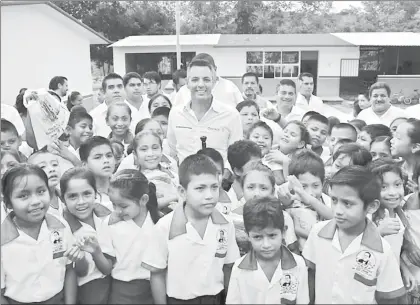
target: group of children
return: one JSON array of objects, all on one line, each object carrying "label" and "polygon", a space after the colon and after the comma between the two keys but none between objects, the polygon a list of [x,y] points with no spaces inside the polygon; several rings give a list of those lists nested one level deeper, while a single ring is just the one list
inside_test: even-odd
[{"label": "group of children", "polygon": [[[261,117],[259,106],[253,101],[243,101],[236,106],[243,123],[244,139],[229,145],[227,157],[232,179],[222,179],[226,164],[217,149],[205,147],[179,164],[172,158],[166,140],[167,125],[171,104],[163,98],[149,102],[151,117],[133,124],[130,107],[125,102],[114,102],[108,106],[106,121],[112,131],[107,138],[94,135],[94,120],[81,105],[72,106],[67,128],[60,141],[24,156],[21,138],[12,122],[1,119],[1,174],[2,178],[1,233],[1,303],[88,304],[328,304],[412,303],[418,301],[417,286],[420,280],[420,156],[420,120],[399,118],[389,126],[378,124],[367,125],[361,120],[341,122],[313,111],[306,113],[300,121],[290,121],[283,126]],[[67,170],[62,165],[62,158],[71,163]]]}]

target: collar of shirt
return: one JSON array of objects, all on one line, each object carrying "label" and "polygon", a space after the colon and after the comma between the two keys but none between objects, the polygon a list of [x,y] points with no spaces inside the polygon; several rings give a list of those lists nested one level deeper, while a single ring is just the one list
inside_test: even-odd
[{"label": "collar of shirt", "polygon": [[[69,225],[72,232],[73,233],[80,229],[82,227],[82,223],[72,214],[67,210],[69,209],[65,209],[63,213],[63,216]],[[97,204],[93,211],[93,218],[96,225],[96,218],[102,218],[107,216],[111,214],[111,211],[105,207],[99,204],[98,206]]]},{"label": "collar of shirt", "polygon": [[[1,246],[13,241],[20,235],[15,223],[14,224],[13,218],[15,215],[13,211],[11,211],[4,220],[1,226]],[[46,214],[44,219],[49,230],[64,229],[65,225],[59,220],[56,217],[49,214]]]},{"label": "collar of shirt", "polygon": [[[360,244],[377,252],[383,253],[383,247],[381,237],[375,225],[369,219],[365,219],[367,223]],[[332,220],[324,226],[319,232],[318,235],[319,237],[332,240],[334,237],[337,230],[337,224],[335,220]]]},{"label": "collar of shirt", "polygon": [[[224,111],[225,110],[222,104],[218,101],[212,97],[212,102],[209,109],[203,117],[204,118],[211,110],[217,113],[220,113]],[[191,101],[184,106],[184,110],[195,116],[195,114],[191,107],[192,103],[192,100],[189,100]]]},{"label": "collar of shirt", "polygon": [[[288,250],[286,246],[282,245],[281,248],[281,266],[282,270],[289,270],[296,267],[297,265],[292,253]],[[258,268],[257,260],[254,251],[250,251],[244,258],[240,264],[239,263],[238,268],[248,270],[257,270]]]},{"label": "collar of shirt", "polygon": [[[185,214],[184,207],[185,204],[180,205],[174,210],[169,233],[169,238],[170,240],[180,235],[186,234],[187,230],[186,226],[188,222],[188,220]],[[220,225],[228,224],[228,222],[224,216],[215,208],[210,216],[213,223]]]}]

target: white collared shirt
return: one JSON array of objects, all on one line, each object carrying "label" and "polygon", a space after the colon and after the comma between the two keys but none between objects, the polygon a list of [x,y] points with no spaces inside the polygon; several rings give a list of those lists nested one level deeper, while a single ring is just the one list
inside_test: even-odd
[{"label": "white collared shirt", "polygon": [[205,116],[204,115],[199,122],[189,104],[173,108],[170,113],[168,121],[168,128],[167,139],[172,152],[176,154],[180,163],[188,156],[195,153],[202,148],[202,144],[200,137],[207,136],[207,146],[216,149],[223,157],[225,164],[228,164],[227,157],[227,150],[229,145],[243,138],[243,133],[241,119],[238,111],[224,105],[214,98],[211,105]]},{"label": "white collared shirt", "polygon": [[[236,261],[232,271],[226,300],[226,304],[309,304],[308,272],[303,258],[290,252],[287,248],[282,247],[282,257],[273,275],[271,281],[269,281],[252,251]],[[290,278],[290,282],[285,280]]]},{"label": "white collared shirt", "polygon": [[116,261],[111,274],[114,279],[127,282],[138,279],[150,279],[150,271],[142,267],[142,263],[145,251],[150,246],[150,239],[154,239],[154,236],[149,236],[154,225],[149,212],[141,228],[132,220],[125,221],[121,220],[114,223],[112,219],[113,215],[110,216],[109,224],[109,228],[111,235],[112,242],[116,256]]},{"label": "white collared shirt", "polygon": [[389,127],[393,120],[397,118],[404,117],[406,117],[406,112],[402,109],[391,105],[391,106],[383,115],[379,116],[375,114],[372,108],[373,107],[370,107],[361,111],[357,117],[357,119],[359,119],[365,121],[367,125],[374,124],[381,124],[385,125]]},{"label": "white collared shirt", "polygon": [[297,93],[297,95],[295,107],[298,107],[303,113],[304,114],[309,111],[316,111],[322,114],[323,113],[324,105],[323,100],[318,97],[312,94],[308,103],[307,98],[300,93]]},{"label": "white collared shirt", "polygon": [[[243,97],[239,89],[232,81],[219,77],[212,91],[213,97],[223,103],[223,105],[233,107],[231,108],[236,108],[236,105],[243,101]],[[174,106],[178,106],[188,104],[191,100],[191,94],[190,90],[186,84],[177,92],[174,101]]]},{"label": "white collared shirt", "polygon": [[93,134],[97,136],[101,136],[107,138],[111,132],[111,128],[107,125],[106,120],[106,118],[108,107],[105,101],[103,103],[99,105],[93,109],[89,112],[93,120]]},{"label": "white collared shirt", "polygon": [[315,286],[316,304],[376,304],[375,296],[381,299],[391,299],[401,296],[406,293],[401,277],[399,266],[394,254],[388,242],[383,239],[374,224],[369,219],[365,231],[352,241],[346,250],[342,252],[335,221],[331,220],[314,224],[302,253],[307,262],[308,267],[316,270]]},{"label": "white collared shirt", "polygon": [[143,101],[139,109],[138,109],[131,104],[126,100],[123,101],[130,107],[131,111],[131,119],[130,130],[134,136],[135,134],[135,130],[137,123],[143,119],[151,117],[149,112],[148,105],[149,100],[146,95],[145,97],[143,94]]},{"label": "white collared shirt", "polygon": [[405,110],[406,114],[405,117],[410,118],[414,118],[420,120],[420,104],[412,106],[406,108]]},{"label": "white collared shirt", "polygon": [[[208,220],[207,226],[203,239],[192,225],[186,218],[181,204],[173,212],[161,218],[155,226],[152,239],[143,257],[143,261],[146,266],[162,270],[167,269],[166,291],[169,297],[184,300],[188,300],[207,295],[216,295],[224,289],[224,280],[223,265],[232,264],[239,258],[239,250],[235,240],[234,224],[227,221],[222,214],[215,209]],[[182,274],[182,280],[179,279]]]},{"label": "white collared shirt", "polygon": [[64,252],[72,247],[74,239],[72,234],[66,223],[47,213],[41,227],[37,241],[17,228],[12,219],[11,215],[5,219],[2,224],[1,267],[1,288],[6,290],[4,295],[16,301],[24,303],[42,302],[51,298],[63,290],[66,271],[66,265],[73,263],[63,256]]},{"label": "white collared shirt", "polygon": [[301,108],[296,105],[294,105],[290,113],[283,118],[287,121],[285,122],[297,121],[301,121],[303,117],[306,112]]},{"label": "white collared shirt", "polygon": [[[123,159],[118,168],[116,172],[118,172],[125,169],[136,169],[138,168],[135,163],[134,159],[134,155],[135,154],[131,153]],[[178,173],[178,167],[176,161],[171,157],[165,154],[162,154],[162,159],[161,166],[162,166],[168,169],[173,173]],[[164,159],[168,160],[169,162],[164,161]]]},{"label": "white collared shirt", "polygon": [[[399,264],[400,262],[400,258],[402,249],[405,230],[405,228],[399,216],[396,213],[395,217],[398,221],[400,226],[398,233],[384,236],[383,238],[390,244],[391,248],[394,253]],[[378,227],[380,225],[381,221],[378,223]]]}]

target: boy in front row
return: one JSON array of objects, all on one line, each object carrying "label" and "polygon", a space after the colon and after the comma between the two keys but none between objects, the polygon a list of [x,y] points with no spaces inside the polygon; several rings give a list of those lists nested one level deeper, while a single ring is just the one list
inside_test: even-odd
[{"label": "boy in front row", "polygon": [[283,211],[278,199],[266,197],[249,200],[245,205],[243,211],[244,225],[250,242],[252,246],[252,250],[242,258],[238,259],[233,268],[226,300],[227,304],[309,304],[308,279],[308,272],[303,258],[290,252],[282,242],[285,229]]},{"label": "boy in front row", "polygon": [[208,156],[195,154],[188,157],[182,162],[179,168],[180,187],[179,194],[183,201],[173,212],[160,219],[153,230],[153,237],[143,257],[143,266],[151,271],[151,288],[155,304],[222,304],[224,300],[224,291],[227,287],[233,263],[239,258],[239,251],[235,238],[235,231],[233,223],[227,221],[224,217],[215,207],[219,199],[219,172],[214,162]]},{"label": "boy in front row", "polygon": [[315,304],[398,304],[405,296],[406,291],[402,281],[398,264],[394,254],[388,242],[383,239],[375,225],[365,217],[375,212],[379,206],[379,198],[381,189],[379,182],[368,169],[358,166],[349,166],[341,169],[333,177],[330,183],[331,187],[331,202],[334,219],[316,224],[313,227],[306,242],[302,253],[309,268],[309,283],[311,298],[315,292]]}]

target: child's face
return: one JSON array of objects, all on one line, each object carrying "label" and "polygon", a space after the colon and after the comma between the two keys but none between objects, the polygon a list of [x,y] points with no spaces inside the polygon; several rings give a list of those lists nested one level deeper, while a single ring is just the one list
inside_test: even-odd
[{"label": "child's face", "polygon": [[331,174],[335,174],[337,172],[342,168],[346,166],[348,166],[352,164],[351,157],[348,155],[344,154],[340,154],[333,163],[331,169]]},{"label": "child's face", "polygon": [[154,132],[163,140],[164,136],[163,128],[162,127],[159,122],[155,120],[151,120],[144,126],[143,131],[147,131],[146,130]]},{"label": "child's face", "polygon": [[16,134],[10,131],[5,131],[7,132],[1,132],[1,149],[4,150],[14,150],[19,151],[19,148],[22,142],[21,141],[20,137]]},{"label": "child's face", "polygon": [[407,121],[407,119],[403,118],[399,119],[394,120],[390,126],[391,131],[393,136],[395,136],[395,132],[396,132],[398,126],[403,123]]},{"label": "child's face", "polygon": [[109,145],[104,144],[95,147],[92,149],[87,159],[86,165],[93,173],[97,177],[111,177],[115,168],[115,159],[112,151]]},{"label": "child's face", "polygon": [[349,186],[345,185],[332,185],[330,194],[331,200],[331,205],[333,212],[334,217],[338,227],[343,230],[349,231],[361,225],[365,220],[366,216],[368,212],[364,207],[364,203],[355,189]]},{"label": "child's face", "polygon": [[120,217],[122,219],[126,221],[134,218],[138,216],[140,212],[140,205],[142,203],[146,204],[148,200],[148,195],[143,195],[139,200],[140,204],[132,200],[125,197],[121,195],[121,191],[116,188],[110,187],[108,195],[113,205],[116,212]]},{"label": "child's face", "polygon": [[283,239],[283,235],[280,229],[270,226],[263,229],[254,227],[248,232],[248,237],[254,251],[257,257],[263,260],[271,260],[276,258],[280,256]]},{"label": "child's face", "polygon": [[280,150],[285,154],[289,154],[304,146],[304,144],[301,138],[301,131],[299,126],[295,124],[288,124],[283,131],[283,133],[280,139]]},{"label": "child's face", "polygon": [[258,127],[253,129],[251,133],[249,135],[249,139],[257,144],[260,148],[263,156],[267,154],[271,149],[272,145],[272,138],[269,132],[269,131],[264,128],[260,127]]},{"label": "child's face", "polygon": [[93,136],[93,128],[92,121],[88,119],[84,119],[75,124],[74,128],[70,128],[70,137],[74,140],[80,144],[84,143],[85,142]]},{"label": "child's face", "polygon": [[396,130],[395,135],[391,140],[391,150],[392,156],[397,157],[403,157],[412,154],[412,145],[410,137],[408,135],[409,130],[411,129],[411,125],[408,123],[404,122],[398,126]]},{"label": "child's face", "polygon": [[321,199],[323,185],[320,177],[318,177],[309,172],[305,172],[307,173],[302,174],[297,177],[299,181],[302,185],[304,190],[309,194],[319,200]]},{"label": "child's face", "polygon": [[94,190],[92,186],[84,179],[69,179],[66,192],[63,196],[64,201],[70,213],[80,220],[85,220],[91,217],[93,210],[95,206],[95,199],[96,195]]},{"label": "child's face", "polygon": [[328,125],[325,124],[321,122],[313,120],[309,120],[307,123],[307,129],[310,135],[311,141],[311,146],[315,148],[320,147],[325,143],[328,133],[328,129],[329,131]]},{"label": "child's face", "polygon": [[48,184],[50,189],[54,188],[59,184],[61,177],[61,171],[57,157],[53,154],[49,153],[41,153],[29,158],[28,163],[36,165],[40,167],[46,174],[48,178]]},{"label": "child's face", "polygon": [[251,106],[247,107],[243,107],[240,112],[240,114],[244,132],[248,132],[251,126],[257,122],[259,121],[259,115],[256,108],[254,106]]},{"label": "child's face", "polygon": [[15,167],[20,163],[12,155],[8,154],[6,154],[1,160],[1,178],[4,176],[5,172],[11,168]]},{"label": "child's face", "polygon": [[367,108],[371,106],[371,104],[369,100],[362,94],[361,94],[359,95],[358,96],[357,101],[359,105],[359,106],[362,110]]},{"label": "child's face", "polygon": [[272,196],[274,191],[274,188],[269,179],[266,173],[259,171],[253,170],[247,174],[244,180],[243,185],[243,195],[245,200],[247,201],[254,198],[258,198]]},{"label": "child's face", "polygon": [[198,175],[192,175],[190,181],[186,188],[181,187],[179,196],[187,203],[186,208],[188,208],[190,211],[198,216],[209,216],[213,211],[219,199],[219,180],[217,175],[205,174]]},{"label": "child's face", "polygon": [[151,170],[156,169],[161,161],[162,155],[162,148],[158,138],[152,135],[145,135],[141,137],[140,142],[136,150],[135,149],[134,159],[137,165],[139,165],[141,170],[145,170],[147,169]]},{"label": "child's face", "polygon": [[154,110],[160,107],[165,107],[170,108],[170,104],[168,102],[164,97],[160,96],[156,98],[151,105],[150,112],[150,114],[152,114]]},{"label": "child's face", "polygon": [[49,207],[49,204],[51,199],[48,187],[43,179],[36,175],[32,174],[15,180],[13,189],[11,193],[10,199],[12,206],[12,208],[19,220],[29,223],[38,223],[42,222]]},{"label": "child's face", "polygon": [[333,128],[331,133],[329,143],[330,147],[330,151],[334,151],[334,148],[336,144],[339,140],[345,139],[349,139],[354,142],[358,139],[356,137],[355,139],[353,132],[347,128]]},{"label": "child's face", "polygon": [[111,112],[109,116],[108,115],[107,123],[111,129],[113,133],[114,134],[118,136],[123,136],[128,132],[131,122],[131,118],[127,108],[120,106],[122,107],[117,106],[119,107],[113,107]]},{"label": "child's face", "polygon": [[73,106],[77,106],[82,104],[83,100],[83,96],[82,95],[78,95],[74,101],[72,102]]},{"label": "child's face", "polygon": [[402,178],[398,174],[394,172],[386,172],[383,176],[383,180],[381,189],[380,200],[381,204],[385,206],[385,208],[392,210],[398,207],[401,203],[404,197],[404,190]]},{"label": "child's face", "polygon": [[356,143],[363,147],[367,150],[369,151],[371,147],[372,139],[370,135],[365,131],[361,131],[358,135],[358,137]]},{"label": "child's face", "polygon": [[168,117],[167,117],[163,115],[158,115],[160,116],[156,116],[152,118],[157,121],[161,126],[163,133],[165,139],[167,135],[168,125]]},{"label": "child's face", "polygon": [[373,142],[371,145],[370,152],[372,156],[372,160],[374,161],[381,158],[390,158],[392,157],[390,149],[386,143],[384,142]]}]

